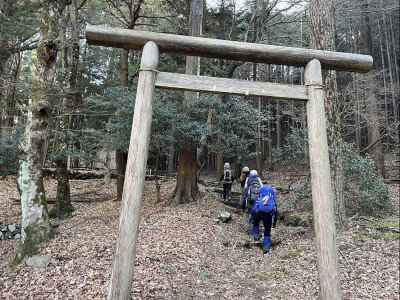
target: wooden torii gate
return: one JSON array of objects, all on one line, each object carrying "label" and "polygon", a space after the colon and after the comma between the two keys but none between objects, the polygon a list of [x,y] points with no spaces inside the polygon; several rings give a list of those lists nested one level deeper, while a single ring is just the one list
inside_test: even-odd
[{"label": "wooden torii gate", "polygon": [[[113,265],[110,287],[108,293],[108,299],[128,299],[132,281],[141,205],[151,129],[153,95],[155,87],[205,92],[260,96],[307,101],[307,112],[314,226],[318,263],[320,291],[320,298],[328,300],[341,299],[337,266],[335,225],[333,199],[330,177],[330,171],[324,103],[324,93],[321,68],[358,72],[367,72],[372,69],[373,61],[371,56],[356,54],[238,42],[204,38],[87,25],[86,30],[86,37],[89,44],[129,49],[143,49],[136,98],[125,179],[123,191],[118,240]],[[305,66],[305,85],[288,85],[264,82],[258,82],[161,72],[157,71],[159,60],[159,51],[177,53],[193,56],[211,57],[262,63]]]}]

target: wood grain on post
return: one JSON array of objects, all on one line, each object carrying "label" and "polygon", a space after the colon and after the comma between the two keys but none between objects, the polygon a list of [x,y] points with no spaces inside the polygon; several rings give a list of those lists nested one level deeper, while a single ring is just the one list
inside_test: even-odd
[{"label": "wood grain on post", "polygon": [[136,251],[136,244],[138,233],[142,196],[143,192],[151,129],[153,96],[154,92],[156,76],[159,59],[159,51],[157,45],[153,42],[149,42],[144,45],[141,63],[141,69],[139,76],[133,120],[130,141],[125,177],[122,200],[122,206],[120,215],[119,232],[115,256],[114,257],[111,281],[108,297],[109,300],[124,299],[122,300],[130,299],[130,292],[133,275],[133,270]]},{"label": "wood grain on post", "polygon": [[278,64],[298,66],[304,66],[313,59],[319,59],[324,69],[330,69],[359,72],[367,72],[373,68],[373,60],[371,56],[366,55],[310,49],[289,47],[250,43],[198,37],[186,36],[151,32],[107,27],[101,26],[87,25],[86,30],[86,38],[89,44],[131,49],[141,49],[146,42],[153,41],[159,46],[161,52],[165,52],[178,53],[191,56],[196,56],[211,57],[253,62],[259,63]]},{"label": "wood grain on post", "polygon": [[307,115],[311,177],[314,224],[319,273],[320,293],[321,299],[328,300],[336,300],[341,299],[341,292],[339,286],[339,282],[337,266],[335,220],[334,215],[333,195],[331,186],[331,182],[327,135],[327,130],[324,103],[324,92],[322,82],[321,63],[317,60],[313,60],[307,64],[305,71],[305,83],[307,88],[309,99],[307,103]]},{"label": "wood grain on post", "polygon": [[308,98],[305,87],[301,85],[289,85],[265,82],[249,81],[233,79],[219,78],[204,76],[199,76],[184,74],[180,74],[164,72],[160,72],[157,77],[156,86],[163,88],[184,90],[228,94],[251,96],[268,96],[276,98],[285,99],[308,100]]}]

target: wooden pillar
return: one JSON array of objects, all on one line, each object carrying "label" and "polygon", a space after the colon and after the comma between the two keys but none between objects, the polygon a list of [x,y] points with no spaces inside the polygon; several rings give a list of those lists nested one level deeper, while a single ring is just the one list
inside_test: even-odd
[{"label": "wooden pillar", "polygon": [[141,202],[142,198],[150,137],[151,131],[152,109],[153,96],[159,58],[159,53],[158,46],[153,42],[147,42],[143,49],[136,98],[127,164],[122,199],[122,205],[120,217],[119,233],[113,265],[110,288],[108,295],[108,300],[125,299],[130,299],[130,292],[133,275],[133,270],[136,251],[136,246],[140,217]]},{"label": "wooden pillar", "polygon": [[312,192],[313,211],[316,240],[320,288],[320,298],[324,300],[334,300],[341,299],[341,292],[339,286],[339,280],[337,268],[336,243],[336,239],[333,198],[331,182],[326,123],[324,104],[324,92],[322,82],[321,65],[318,60],[314,59],[307,64],[304,75],[309,99],[307,107],[309,146]]}]

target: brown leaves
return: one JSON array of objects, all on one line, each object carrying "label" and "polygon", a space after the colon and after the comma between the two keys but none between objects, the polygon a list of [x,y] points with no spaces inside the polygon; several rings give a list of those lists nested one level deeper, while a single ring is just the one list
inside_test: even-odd
[{"label": "brown leaves", "polygon": [[[198,202],[174,207],[164,206],[174,186],[174,182],[163,182],[161,188],[161,204],[155,204],[156,190],[153,182],[146,182],[144,200],[132,292],[135,299],[318,299],[318,276],[312,230],[307,228],[303,234],[281,224],[272,232],[272,238],[281,243],[273,248],[271,257],[263,259],[261,249],[254,247],[247,248],[243,246],[248,241],[243,216],[233,213],[232,222],[218,225],[215,220],[225,207],[210,194]],[[0,241],[0,296],[6,299],[23,299],[27,298],[42,299],[104,299],[107,290],[118,227],[120,202],[112,201],[116,194],[115,185],[104,185],[102,179],[101,180],[71,181],[72,193],[73,204],[76,209],[72,217],[62,222],[58,228],[56,237],[41,251],[40,255],[48,255],[52,258],[46,270],[38,272],[22,264],[13,271],[6,267],[14,252],[15,241]],[[345,299],[395,299],[398,295],[397,285],[399,280],[399,247],[398,240],[372,239],[359,240],[353,237],[365,231],[365,226],[357,226],[359,221],[354,221],[353,227],[338,237],[341,282]],[[10,223],[19,221],[19,206],[14,204],[12,198],[18,198],[14,179],[8,178],[0,181],[1,222]],[[49,197],[54,197],[56,185],[54,180],[45,180]]]}]

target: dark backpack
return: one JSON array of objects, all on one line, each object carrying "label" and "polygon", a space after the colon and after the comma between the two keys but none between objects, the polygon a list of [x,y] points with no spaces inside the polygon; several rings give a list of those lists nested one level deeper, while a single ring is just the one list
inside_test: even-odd
[{"label": "dark backpack", "polygon": [[253,205],[254,201],[256,201],[258,199],[260,191],[261,185],[258,179],[258,177],[252,177],[254,178],[249,178],[249,181],[251,182],[248,183],[249,187],[249,196],[248,203],[251,207]]},{"label": "dark backpack", "polygon": [[231,183],[232,181],[231,175],[231,171],[232,170],[228,169],[224,171],[224,182],[227,183]]}]

